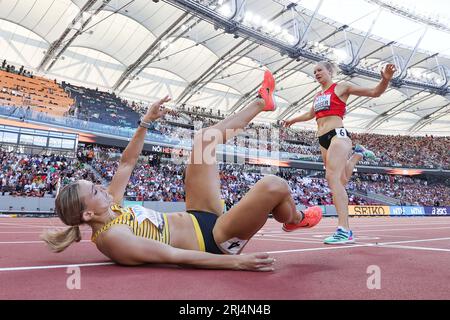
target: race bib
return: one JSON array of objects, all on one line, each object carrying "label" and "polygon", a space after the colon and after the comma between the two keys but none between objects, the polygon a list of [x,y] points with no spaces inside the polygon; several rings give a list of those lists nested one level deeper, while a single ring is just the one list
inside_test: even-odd
[{"label": "race bib", "polygon": [[331,102],[331,94],[327,94],[329,95],[321,95],[317,96],[314,102],[314,108],[315,112],[330,110]]},{"label": "race bib", "polygon": [[145,208],[141,206],[136,205],[131,207],[131,208],[135,214],[136,220],[137,220],[139,225],[145,220],[147,219],[148,220],[161,231],[164,229],[164,221],[163,216],[161,213],[151,209]]},{"label": "race bib", "polygon": [[339,138],[346,138],[348,137],[347,132],[348,131],[344,128],[337,128],[335,129],[336,133],[336,136]]},{"label": "race bib", "polygon": [[219,245],[223,251],[224,251],[229,254],[236,255],[240,253],[240,252],[244,247],[248,241],[249,240],[242,240],[238,238],[233,238],[229,240],[224,242]]}]

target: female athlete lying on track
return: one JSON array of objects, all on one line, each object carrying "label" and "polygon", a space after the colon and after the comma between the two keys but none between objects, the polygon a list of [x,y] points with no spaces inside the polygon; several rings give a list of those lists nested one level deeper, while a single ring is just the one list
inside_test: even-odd
[{"label": "female athlete lying on track", "polygon": [[241,111],[208,128],[200,130],[194,137],[190,161],[186,169],[185,188],[187,212],[171,213],[165,214],[139,206],[124,208],[120,206],[128,182],[144,144],[144,140],[148,127],[168,111],[162,105],[171,100],[167,97],[153,104],[143,118],[133,138],[124,151],[117,171],[108,188],[83,180],[75,182],[61,189],[56,199],[56,211],[63,223],[71,227],[63,231],[49,231],[41,236],[54,252],[61,252],[71,244],[81,240],[80,225],[87,224],[92,228],[92,240],[100,251],[118,264],[127,265],[136,265],[148,263],[185,265],[198,268],[264,271],[272,271],[274,260],[266,253],[239,254],[250,239],[266,222],[269,212],[277,221],[284,223],[283,230],[290,231],[304,227],[312,227],[320,221],[322,214],[320,207],[310,208],[304,212],[298,212],[286,181],[276,176],[267,176],[256,183],[240,202],[224,214],[221,201],[219,172],[216,163],[216,146],[237,135],[259,112],[275,110],[273,95],[275,84],[272,74],[266,70],[258,98]]}]

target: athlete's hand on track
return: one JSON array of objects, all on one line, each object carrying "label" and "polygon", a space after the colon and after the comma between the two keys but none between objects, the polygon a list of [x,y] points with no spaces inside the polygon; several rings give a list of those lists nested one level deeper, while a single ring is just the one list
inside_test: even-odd
[{"label": "athlete's hand on track", "polygon": [[234,269],[238,270],[255,271],[267,272],[274,271],[274,265],[275,259],[270,257],[268,253],[253,253],[251,254],[244,254],[236,256],[237,262]]}]

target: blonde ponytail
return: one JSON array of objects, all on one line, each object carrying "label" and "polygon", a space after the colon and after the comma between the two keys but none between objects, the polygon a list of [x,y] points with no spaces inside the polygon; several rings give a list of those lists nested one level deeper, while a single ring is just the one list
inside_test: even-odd
[{"label": "blonde ponytail", "polygon": [[40,238],[45,242],[51,251],[56,252],[61,252],[71,245],[72,243],[81,241],[81,234],[79,226],[83,223],[81,219],[81,214],[84,209],[84,205],[80,200],[78,192],[78,182],[75,182],[59,190],[55,203],[55,210],[62,222],[70,227],[64,230],[58,229],[48,230],[42,234]]},{"label": "blonde ponytail", "polygon": [[64,230],[49,230],[42,234],[41,238],[48,246],[50,250],[56,253],[61,252],[71,245],[72,243],[76,242],[80,242],[82,238],[81,233],[79,226],[72,226]]}]

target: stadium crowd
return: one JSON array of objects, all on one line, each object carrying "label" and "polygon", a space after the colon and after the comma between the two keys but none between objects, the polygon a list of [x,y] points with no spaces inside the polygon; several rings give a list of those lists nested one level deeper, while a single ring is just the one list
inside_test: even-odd
[{"label": "stadium crowd", "polygon": [[417,206],[438,206],[450,204],[450,189],[448,184],[442,183],[429,185],[427,180],[405,176],[373,174],[356,174],[349,184],[349,189],[359,191],[366,194],[372,193],[381,194],[399,200],[403,206],[407,204]]},{"label": "stadium crowd", "polygon": [[16,154],[18,153],[0,150],[0,194],[3,195],[41,197],[48,196],[52,197],[56,195],[56,191],[59,183],[63,185],[68,184],[79,179],[87,179],[96,183],[100,183],[93,172],[84,167],[84,163],[74,159],[68,159],[63,156],[55,155],[46,156],[36,155]]},{"label": "stadium crowd", "polygon": [[[375,152],[377,160],[366,160],[368,165],[422,168],[437,168],[450,169],[450,137],[436,137],[429,135],[422,137],[416,137],[397,135],[388,135],[351,133],[354,144],[361,144]],[[316,132],[291,128],[284,128],[275,123],[271,125],[252,123],[245,129],[246,133],[227,143],[241,147],[256,148],[260,150],[288,152],[302,156],[308,156],[315,161],[321,161],[321,155]],[[221,120],[217,115],[213,116],[209,113],[199,113],[203,110],[196,106],[195,112],[189,111],[185,107],[180,109],[184,115],[182,124],[191,124],[200,123],[202,127],[210,126]],[[167,133],[179,138],[184,138],[190,135],[184,131],[175,129],[166,129]],[[141,105],[138,111],[142,114],[146,109]],[[177,121],[177,119],[171,119],[172,128]],[[186,122],[190,116],[190,121]]]},{"label": "stadium crowd", "polygon": [[[54,155],[46,156],[18,154],[4,151],[0,151],[0,191],[3,195],[7,194],[17,196],[55,196],[58,180],[63,186],[77,179],[85,179],[100,183],[109,183],[117,170],[121,150],[117,148],[95,146],[91,147],[79,147],[76,160]],[[220,171],[222,197],[228,208],[237,203],[249,189],[267,173],[279,175],[288,181],[294,198],[297,204],[307,205],[323,205],[332,204],[331,194],[322,173],[307,172],[303,170],[283,168],[274,172],[268,172],[270,168],[244,164],[221,163],[219,167]],[[442,183],[430,183],[423,179],[400,176],[373,174],[355,174],[348,186],[350,197],[350,204],[373,204],[377,202],[361,195],[380,194],[399,200],[404,204],[421,205],[450,205],[450,187]],[[152,153],[143,156],[133,172],[126,190],[126,199],[140,201],[164,201],[171,202],[184,201],[184,165],[163,161]],[[354,194],[356,190],[360,196]]]},{"label": "stadium crowd", "polygon": [[[128,200],[145,201],[156,201],[173,202],[184,201],[184,174],[185,166],[183,165],[168,163],[164,163],[157,167],[152,166],[150,163],[144,163],[139,164],[133,172],[127,187],[126,196]],[[247,193],[250,188],[264,176],[257,167],[250,165],[221,163],[219,168],[221,183],[221,190],[222,198],[228,208],[239,202],[242,197]],[[278,172],[275,174],[284,176],[289,179],[288,182],[291,188],[293,197],[297,204],[310,205],[321,205],[332,204],[331,196],[327,187],[325,179],[307,178],[303,178],[300,172],[293,173]],[[92,162],[93,167],[100,172],[101,176],[109,182],[116,171],[118,166],[116,161],[98,160]],[[351,204],[367,204],[368,202],[361,197],[351,196]]]},{"label": "stadium crowd", "polygon": [[[21,155],[4,151],[0,151],[0,193],[19,196],[37,196],[54,195],[58,181],[64,184],[79,178],[92,180],[97,183],[110,181],[117,168],[117,160],[122,150],[97,146],[89,149],[79,148],[76,159],[69,159],[56,155],[47,156],[31,155]],[[435,137],[431,136],[419,137],[351,133],[354,144],[361,144],[375,152],[377,160],[363,160],[365,165],[450,169],[450,137]],[[315,132],[282,127],[277,123],[251,123],[242,134],[227,143],[232,146],[267,151],[289,152],[289,158],[304,158],[314,161],[321,161],[320,150]],[[351,191],[368,194],[372,192],[399,199],[404,203],[424,205],[450,205],[449,187],[444,184],[428,184],[426,180],[403,177],[363,175],[355,175],[347,188]],[[86,128],[90,127],[88,123],[107,119],[117,125],[130,125],[133,121],[121,113],[125,112],[137,119],[146,111],[146,103],[126,100],[114,94],[63,83],[65,90],[73,95],[78,95],[77,104],[73,110],[78,110],[67,117],[68,122],[78,117],[85,120]],[[180,201],[184,199],[183,177],[184,167],[166,162],[155,167],[154,158],[147,157],[147,161],[139,164],[131,177],[126,194],[131,199],[157,201]],[[191,140],[195,129],[210,126],[225,118],[223,113],[198,106],[188,106],[184,104],[176,107],[178,114],[166,115],[159,127],[154,132],[166,137]],[[330,192],[323,177],[308,177],[307,172],[283,169],[277,173],[289,181],[296,202],[307,205],[328,204],[332,202]],[[228,207],[237,203],[250,187],[263,176],[259,168],[247,165],[222,164],[220,168],[222,184],[222,194]],[[7,72],[33,77],[28,71],[11,66],[4,60],[0,67]],[[32,111],[19,106],[8,115],[19,112],[22,120]],[[350,202],[356,204],[363,204],[370,200],[365,197],[357,197],[351,193]],[[96,117],[79,110],[83,105],[96,110]],[[104,155],[115,155],[114,160]],[[100,113],[107,112],[106,118]]]},{"label": "stadium crowd", "polygon": [[[375,152],[377,159],[365,161],[367,165],[450,169],[450,137],[435,137],[431,136],[419,137],[351,133],[354,144],[361,144]],[[133,127],[139,116],[146,112],[147,105],[143,101],[138,102],[119,97],[113,93],[76,86],[64,82],[60,85],[76,100],[76,104],[71,109],[80,109],[79,113],[74,111],[68,119],[78,118],[85,121],[85,128],[90,128],[89,122],[114,123],[114,126]],[[268,124],[262,123],[251,123],[246,129],[246,133],[227,143],[231,145],[266,151],[278,151],[290,153],[289,158],[304,158],[314,161],[321,161],[321,155],[315,131],[308,131],[291,128],[287,129],[280,127],[279,123]],[[178,115],[167,115],[162,124],[156,132],[164,136],[186,140],[191,140],[194,128],[211,126],[227,116],[219,111],[197,106],[190,106],[183,104],[174,108],[178,111]],[[18,69],[9,65],[4,59],[0,69],[13,73],[30,74],[22,68]],[[20,113],[22,119],[27,117],[27,110],[23,109]],[[89,109],[96,109],[94,111],[86,113]]]}]

